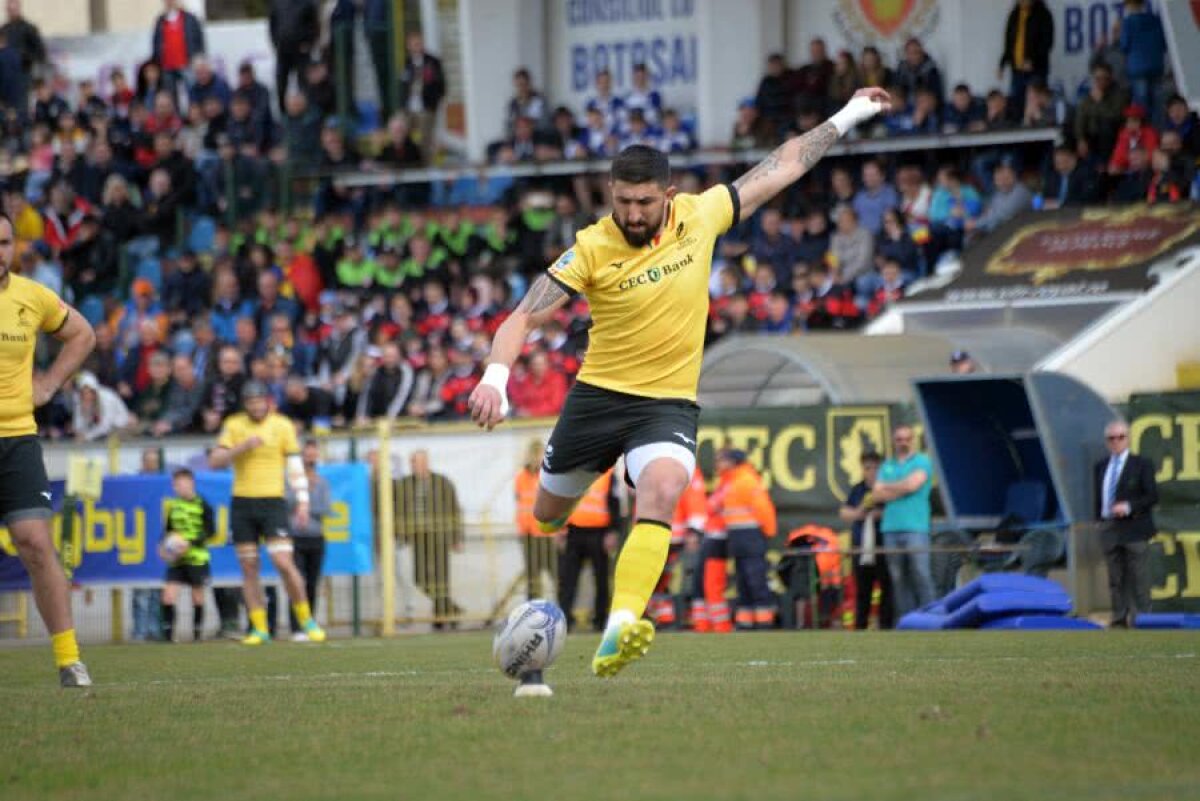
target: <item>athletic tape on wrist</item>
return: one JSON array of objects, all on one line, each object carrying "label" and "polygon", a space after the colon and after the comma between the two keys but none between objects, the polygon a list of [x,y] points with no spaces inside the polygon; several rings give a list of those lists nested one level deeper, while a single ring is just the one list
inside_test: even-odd
[{"label": "athletic tape on wrist", "polygon": [[500,410],[502,415],[507,416],[509,412],[510,406],[507,396],[507,385],[511,369],[503,365],[496,363],[491,363],[486,368],[480,383],[493,387],[499,392],[501,400]]}]

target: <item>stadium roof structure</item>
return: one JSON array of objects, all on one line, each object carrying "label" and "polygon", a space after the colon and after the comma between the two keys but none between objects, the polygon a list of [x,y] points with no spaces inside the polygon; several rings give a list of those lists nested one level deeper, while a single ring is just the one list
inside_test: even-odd
[{"label": "stadium roof structure", "polygon": [[913,401],[913,379],[947,375],[950,355],[957,350],[966,350],[985,373],[1022,374],[1032,369],[1040,360],[1063,344],[1063,338],[1042,329],[1007,327],[871,336],[837,333],[790,336],[741,335],[725,339],[706,352],[700,378],[698,395],[701,405],[715,407],[780,406],[827,403],[841,405]]}]

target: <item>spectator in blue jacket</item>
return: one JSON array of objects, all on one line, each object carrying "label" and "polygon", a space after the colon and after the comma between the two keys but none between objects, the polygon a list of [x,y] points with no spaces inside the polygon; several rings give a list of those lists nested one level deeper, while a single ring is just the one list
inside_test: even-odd
[{"label": "spectator in blue jacket", "polygon": [[1147,9],[1145,0],[1126,0],[1124,17],[1121,29],[1120,48],[1126,58],[1126,73],[1129,81],[1133,102],[1149,110],[1156,125],[1162,122],[1162,110],[1158,101],[1159,89],[1164,72],[1167,44],[1160,19]]},{"label": "spectator in blue jacket", "polygon": [[791,282],[792,266],[797,257],[797,246],[795,240],[783,230],[781,213],[776,209],[765,209],[762,214],[760,224],[761,231],[752,239],[750,251],[758,263],[770,266],[774,273],[776,284],[780,286],[788,286]]},{"label": "spectator in blue jacket", "polygon": [[948,250],[961,250],[964,231],[968,220],[977,220],[983,209],[981,198],[974,188],[964,182],[962,173],[955,166],[944,166],[938,170],[937,187],[933,192],[929,216],[932,230],[941,240],[943,247]]},{"label": "spectator in blue jacket", "polygon": [[214,97],[219,100],[223,109],[227,111],[232,95],[232,90],[224,77],[214,71],[210,59],[204,54],[199,54],[192,59],[193,81],[188,91],[189,105],[202,105],[208,97]]},{"label": "spectator in blue jacket", "polygon": [[877,160],[871,159],[863,164],[861,170],[862,186],[853,197],[852,205],[863,227],[876,236],[881,232],[884,212],[900,205],[900,198],[893,186],[887,182],[882,166]]}]

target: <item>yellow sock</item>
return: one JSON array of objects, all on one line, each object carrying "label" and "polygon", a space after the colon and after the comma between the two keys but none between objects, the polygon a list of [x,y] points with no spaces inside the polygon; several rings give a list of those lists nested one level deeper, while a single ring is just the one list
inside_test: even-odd
[{"label": "yellow sock", "polygon": [[252,627],[255,631],[262,632],[267,632],[269,628],[267,621],[267,615],[265,609],[260,608],[249,610],[248,615]]},{"label": "yellow sock", "polygon": [[74,628],[52,635],[52,647],[57,667],[62,668],[80,661],[80,653]]},{"label": "yellow sock", "polygon": [[671,531],[670,526],[663,522],[643,519],[635,524],[619,555],[615,570],[614,589],[611,609],[612,613],[623,610],[632,614],[635,620],[640,618],[662,574],[668,555]]},{"label": "yellow sock", "polygon": [[301,627],[305,627],[312,618],[309,602],[304,602],[292,604],[292,609],[297,621]]}]

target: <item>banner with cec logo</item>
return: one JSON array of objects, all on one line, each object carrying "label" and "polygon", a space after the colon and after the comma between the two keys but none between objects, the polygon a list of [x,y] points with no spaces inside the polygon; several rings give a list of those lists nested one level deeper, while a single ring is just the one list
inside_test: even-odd
[{"label": "banner with cec logo", "polygon": [[[902,406],[877,406],[731,409],[706,409],[702,414],[697,438],[699,463],[706,476],[712,476],[715,452],[724,445],[745,451],[749,461],[762,473],[778,511],[781,533],[811,522],[842,530],[846,526],[837,520],[837,510],[861,475],[860,456],[871,450],[888,456],[892,426],[916,420],[911,410]],[[1152,541],[1151,562],[1154,607],[1161,611],[1200,611],[1200,391],[1134,396],[1127,409],[1133,449],[1156,464],[1160,503],[1154,514],[1161,533]],[[941,499],[936,491],[932,497],[936,516]],[[920,442],[923,427],[913,426]]]},{"label": "banner with cec logo", "polygon": [[1132,396],[1127,409],[1127,417],[1130,423],[1131,449],[1150,460],[1157,468],[1156,478],[1159,494],[1159,506],[1154,510],[1159,533],[1152,542],[1152,600],[1157,611],[1200,611],[1200,392],[1174,393]]},{"label": "banner with cec logo", "polygon": [[[73,527],[78,562],[73,573],[73,582],[81,584],[138,583],[155,584],[162,582],[166,568],[156,551],[163,532],[163,503],[173,495],[169,475],[110,476],[104,480],[101,498],[91,507],[80,505]],[[373,523],[368,468],[363,464],[336,464],[319,467],[319,472],[331,486],[332,512],[323,520],[326,543],[325,575],[367,575],[373,571]],[[214,509],[217,537],[211,542],[213,579],[217,582],[240,582],[241,577],[228,528],[232,480],[228,472],[197,473],[197,491]],[[0,527],[0,591],[29,588],[29,581],[6,530]],[[52,482],[54,507],[61,510],[63,481]],[[56,513],[52,528],[56,543],[61,543],[62,515]],[[274,578],[276,574],[268,559],[262,559],[263,575]]]}]

